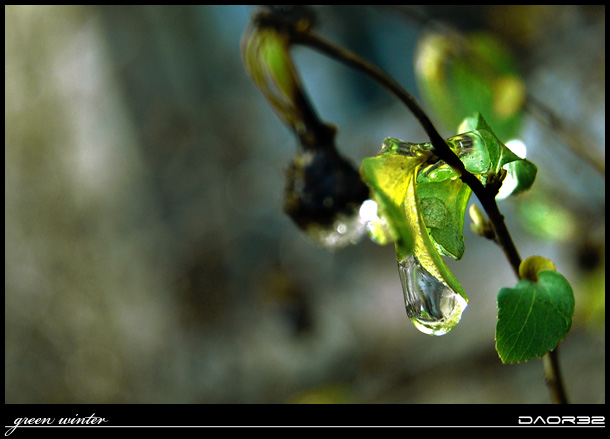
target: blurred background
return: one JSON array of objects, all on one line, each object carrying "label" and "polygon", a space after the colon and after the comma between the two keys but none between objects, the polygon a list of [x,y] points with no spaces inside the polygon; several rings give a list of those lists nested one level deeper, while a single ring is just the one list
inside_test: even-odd
[{"label": "blurred background", "polygon": [[[296,141],[246,75],[240,56],[240,40],[255,9],[249,6],[5,6],[5,403],[550,403],[541,361],[503,366],[495,351],[496,295],[500,287],[515,285],[514,275],[499,248],[465,228],[466,250],[463,260],[448,262],[471,300],[459,326],[444,337],[431,337],[418,332],[407,318],[392,245],[381,248],[364,237],[359,244],[331,252],[314,244],[282,213],[285,169],[296,152]],[[605,403],[605,6],[407,7],[315,6],[318,33],[381,66],[418,98],[413,66],[416,44],[423,33],[446,27],[463,32],[487,29],[515,51],[528,91],[557,117],[527,117],[522,134],[529,159],[539,166],[537,182],[529,193],[499,204],[522,257],[538,254],[553,260],[575,289],[576,309],[572,330],[558,349],[568,395],[572,403]],[[385,136],[420,142],[427,139],[408,111],[375,84],[330,59],[301,47],[292,52],[308,91],[323,120],[338,125],[337,147],[355,164],[377,153]]]}]

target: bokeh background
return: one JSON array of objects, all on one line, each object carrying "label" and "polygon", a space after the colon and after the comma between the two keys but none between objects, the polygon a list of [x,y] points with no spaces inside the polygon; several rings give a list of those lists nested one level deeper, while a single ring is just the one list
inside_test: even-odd
[{"label": "bokeh background", "polygon": [[[315,246],[282,212],[285,169],[295,153],[296,142],[246,75],[240,59],[240,39],[255,9],[247,6],[5,6],[5,403],[549,403],[541,361],[502,366],[494,348],[497,290],[516,281],[500,249],[465,228],[466,252],[462,261],[449,263],[471,299],[460,325],[442,338],[420,334],[407,319],[392,246],[380,247],[365,239],[356,245],[332,252]],[[485,29],[499,37],[518,54],[528,91],[552,110],[572,141],[542,119],[528,116],[523,134],[529,157],[540,169],[533,191],[500,205],[522,257],[538,254],[552,259],[574,287],[577,307],[571,332],[559,348],[562,371],[571,403],[605,403],[605,186],[605,79],[605,6],[405,7],[316,6],[319,33],[378,64],[418,97],[413,70],[415,46],[422,33],[448,26],[463,32]],[[354,163],[376,154],[385,136],[425,142],[425,136],[408,112],[375,84],[317,53],[298,47],[293,55],[321,118],[338,125],[338,147]]]}]

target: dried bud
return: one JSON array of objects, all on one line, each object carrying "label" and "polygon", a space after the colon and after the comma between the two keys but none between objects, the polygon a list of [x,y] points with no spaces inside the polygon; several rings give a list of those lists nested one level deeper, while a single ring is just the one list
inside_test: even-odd
[{"label": "dried bud", "polygon": [[290,56],[291,35],[308,30],[312,18],[300,10],[287,11],[277,14],[277,7],[271,7],[272,12],[257,14],[242,41],[242,55],[244,64],[250,76],[269,102],[282,121],[293,130],[299,141],[299,153],[288,170],[284,210],[298,225],[316,241],[326,247],[337,248],[357,240],[365,229],[359,217],[359,207],[369,196],[369,189],[361,180],[358,171],[338,153],[334,142],[335,128],[321,121],[310,104]]},{"label": "dried bud", "polygon": [[287,172],[287,181],[284,210],[299,227],[321,244],[328,247],[337,247],[358,240],[364,230],[364,223],[359,220],[359,208],[369,196],[369,189],[361,180],[358,172],[351,164],[338,154],[335,148],[327,146],[323,148],[305,150],[296,157]]}]

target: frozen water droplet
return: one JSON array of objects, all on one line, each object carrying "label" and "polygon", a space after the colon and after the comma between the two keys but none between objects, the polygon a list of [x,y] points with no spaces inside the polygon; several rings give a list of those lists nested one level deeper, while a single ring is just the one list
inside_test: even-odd
[{"label": "frozen water droplet", "polygon": [[432,148],[432,143],[413,143],[394,138],[388,137],[382,143],[382,147],[378,155],[389,154],[394,154],[408,156],[420,156],[423,154],[427,154]]},{"label": "frozen water droplet", "polygon": [[343,214],[338,214],[332,224],[328,225],[311,225],[306,229],[306,233],[316,242],[321,246],[330,249],[339,249],[358,242],[365,232],[365,223],[357,212],[350,216]]},{"label": "frozen water droplet", "polygon": [[458,293],[453,290],[443,281],[438,279],[422,266],[413,254],[398,263],[399,272],[404,294],[407,314],[417,329],[424,333],[438,336],[446,334],[458,324],[467,305],[466,300]]},{"label": "frozen water droplet", "polygon": [[365,226],[366,232],[369,238],[374,242],[380,245],[386,245],[394,240],[391,233],[388,225],[384,217],[378,214],[378,204],[373,200],[368,198],[362,205],[359,212],[361,221]]},{"label": "frozen water droplet", "polygon": [[[471,131],[447,139],[447,143],[463,162],[466,169],[470,172],[481,176],[483,182],[485,181],[486,175],[490,170],[491,166],[491,162],[481,134],[477,131]],[[422,167],[418,176],[418,181],[437,182],[441,182],[450,178],[457,179],[459,175],[448,165],[444,161],[440,161]],[[427,149],[429,144],[421,144],[419,149]]]},{"label": "frozen water droplet", "polygon": [[465,166],[468,171],[475,174],[481,174],[489,171],[491,164],[488,152],[484,145],[484,141],[481,135],[478,131],[471,131],[446,139],[450,146],[464,163]]}]

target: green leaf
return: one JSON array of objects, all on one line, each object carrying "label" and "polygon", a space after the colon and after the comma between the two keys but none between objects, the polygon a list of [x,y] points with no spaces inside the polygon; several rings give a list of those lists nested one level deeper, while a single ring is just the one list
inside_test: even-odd
[{"label": "green leaf", "polygon": [[460,180],[456,179],[448,179],[438,182],[432,182],[418,181],[417,192],[420,203],[421,213],[425,223],[436,246],[442,254],[459,260],[464,255],[464,243],[463,228],[466,208],[472,192],[469,187]]},{"label": "green leaf", "polygon": [[[454,170],[445,163],[441,161],[422,167],[418,175],[417,184],[417,193],[420,200],[422,214],[425,224],[430,230],[431,237],[438,250],[444,255],[460,260],[464,252],[464,240],[463,231],[465,212],[472,192],[469,187],[460,180]],[[484,181],[493,163],[490,157],[490,151],[484,143],[484,138],[477,129],[479,118],[484,121],[480,115],[467,120],[469,131],[447,139],[447,143],[463,162],[467,170],[476,174]],[[498,161],[500,156],[498,143],[497,151],[491,150],[491,157]],[[434,200],[435,209],[426,208]],[[421,148],[425,149],[430,144],[422,144]]]},{"label": "green leaf", "polygon": [[386,154],[380,156],[362,159],[361,175],[365,183],[370,187],[373,197],[377,202],[378,206],[394,240],[397,252],[404,256],[411,254],[413,250],[413,236],[410,225],[405,220],[403,206],[408,187],[411,181],[408,176],[414,174],[426,157],[410,157],[403,155]]},{"label": "green leaf", "polygon": [[300,102],[303,98],[301,82],[290,56],[290,46],[288,33],[272,27],[259,27],[253,26],[244,34],[242,44],[242,59],[247,72],[256,85],[268,101],[278,116],[299,134],[303,128],[303,116],[300,106]]},{"label": "green leaf", "polygon": [[534,182],[537,174],[537,168],[531,161],[524,159],[520,159],[507,164],[506,168],[508,173],[507,178],[509,178],[513,181],[514,187],[510,193],[512,196],[520,194],[530,189]]},{"label": "green leaf", "polygon": [[[420,166],[428,160],[432,154],[424,148],[420,148],[417,144],[410,144],[386,139],[381,154],[376,157],[367,158],[362,161],[361,174],[365,182],[369,187],[395,240],[397,260],[401,261],[413,253],[421,266],[437,279],[444,283],[467,300],[467,296],[458,281],[446,265],[430,237],[421,212],[422,208],[417,193],[417,174]],[[429,199],[424,205],[433,217],[442,225],[443,221],[452,219],[441,202]]]},{"label": "green leaf", "polygon": [[537,167],[531,162],[518,156],[509,149],[496,135],[483,116],[479,112],[473,116],[466,117],[458,129],[462,132],[477,132],[482,139],[481,143],[486,149],[491,165],[489,172],[483,173],[481,177],[484,184],[489,177],[499,173],[503,167],[507,172],[504,184],[512,186],[504,196],[513,195],[517,195],[530,189],[534,182],[537,174]]},{"label": "green leaf", "polygon": [[[413,254],[415,258],[424,269],[435,278],[446,285],[461,296],[467,301],[468,299],[458,280],[447,266],[429,234],[421,212],[421,205],[416,186],[416,177],[413,173],[408,179],[413,183],[408,185],[403,206],[404,218],[407,224],[409,224],[414,232],[413,238],[414,242]],[[403,260],[404,256],[398,253],[397,256],[399,262]]]},{"label": "green leaf", "polygon": [[458,129],[460,132],[477,131],[482,138],[482,143],[486,149],[491,163],[491,171],[496,173],[506,164],[516,160],[521,160],[521,158],[515,154],[501,141],[487,122],[481,113],[477,113],[472,116],[466,117]]},{"label": "green leaf", "polygon": [[554,271],[544,270],[537,273],[538,278],[537,283],[527,279],[519,281],[514,288],[503,288],[499,291],[497,299],[499,309],[496,330],[496,348],[503,363],[513,363],[527,361],[534,358],[538,358],[555,349],[560,341],[565,338],[571,327],[574,310],[574,297],[572,289],[568,281],[560,274]]}]

